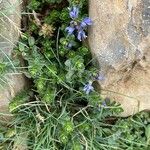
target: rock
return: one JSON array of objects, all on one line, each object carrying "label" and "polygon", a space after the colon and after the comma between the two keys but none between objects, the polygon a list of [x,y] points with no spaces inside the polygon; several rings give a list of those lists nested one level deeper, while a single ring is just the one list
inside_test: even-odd
[{"label": "rock", "polygon": [[132,115],[140,111],[146,110],[150,110],[150,98],[149,100],[150,92],[150,0],[91,0],[89,2],[89,10],[90,16],[93,21],[93,25],[89,30],[89,43],[95,62],[99,66],[100,70],[100,74],[105,76],[105,81],[99,81],[101,88],[101,92],[104,97],[108,97],[120,103],[123,107],[124,111],[121,116],[127,116]]},{"label": "rock", "polygon": [[3,90],[1,87],[0,96],[0,120],[6,121],[6,123],[8,119],[9,121],[9,117],[10,119],[12,115],[10,114],[9,113],[9,103],[14,96],[15,98],[15,96],[19,91],[23,90],[26,84],[26,81],[24,76],[19,74],[20,75],[10,75],[6,78],[8,78],[7,82],[9,83],[5,85],[4,86]]},{"label": "rock", "polygon": [[[18,39],[20,34],[20,30],[21,14],[21,1],[17,0],[0,0],[0,60],[7,56],[10,57],[12,52],[13,48],[17,42]],[[8,112],[8,106],[10,101],[20,90],[24,88],[25,84],[25,77],[24,79],[23,75],[17,74],[15,75],[10,75],[6,77],[8,80],[8,84],[3,87],[3,90],[1,87],[0,92],[0,119],[2,119],[2,118],[7,120],[7,116],[9,116]]]},{"label": "rock", "polygon": [[[5,52],[6,54],[10,56],[11,54],[11,52],[17,41],[20,34],[20,30],[21,14],[21,9],[20,4],[21,6],[21,0],[0,0],[0,47],[1,51]],[[1,57],[1,53],[0,55]]]}]

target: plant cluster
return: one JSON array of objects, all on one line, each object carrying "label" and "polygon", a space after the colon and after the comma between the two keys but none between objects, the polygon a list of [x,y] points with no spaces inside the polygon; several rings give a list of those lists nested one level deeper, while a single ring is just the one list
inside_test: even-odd
[{"label": "plant cluster", "polygon": [[25,62],[27,70],[23,70],[24,74],[31,80],[31,84],[30,89],[20,92],[13,100],[10,104],[10,110],[14,116],[14,119],[12,123],[8,125],[8,130],[2,130],[0,136],[0,145],[2,145],[2,149],[11,149],[23,141],[29,149],[34,150],[109,150],[120,150],[124,149],[133,150],[138,148],[138,150],[148,149],[150,142],[150,122],[148,113],[142,113],[139,115],[125,119],[118,118],[118,115],[122,110],[121,106],[111,101],[107,98],[103,99],[95,89],[97,80],[105,80],[105,77],[98,74],[97,68],[93,66],[90,52],[86,41],[87,33],[87,27],[92,24],[92,20],[88,17],[87,10],[87,0],[71,0],[67,1],[57,0],[30,0],[27,10],[28,12],[28,26],[20,41],[15,49],[15,53],[19,56],[22,56]]}]

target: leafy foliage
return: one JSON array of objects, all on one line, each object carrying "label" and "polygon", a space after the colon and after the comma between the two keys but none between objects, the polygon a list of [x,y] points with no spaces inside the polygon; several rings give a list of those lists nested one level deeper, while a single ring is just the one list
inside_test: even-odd
[{"label": "leafy foliage", "polygon": [[[96,83],[98,72],[97,68],[93,66],[89,49],[85,40],[81,42],[77,38],[76,32],[68,36],[66,29],[70,23],[69,11],[68,7],[77,6],[80,8],[79,16],[78,20],[80,21],[87,16],[87,0],[72,0],[68,1],[56,0],[30,0],[27,10],[28,12],[37,11],[29,15],[28,27],[26,31],[22,36],[18,45],[15,49],[15,53],[20,56],[22,56],[25,61],[26,67],[25,75],[32,81],[29,91],[23,91],[16,96],[10,104],[10,110],[14,116],[14,118],[8,126],[8,130],[2,129],[0,136],[0,145],[2,149],[12,149],[16,143],[16,138],[24,136],[23,141],[25,141],[29,149],[34,150],[44,150],[48,149],[57,150],[108,150],[120,150],[124,149],[131,150],[138,149],[145,150],[150,148],[150,126],[149,113],[143,113],[124,119],[117,116],[123,111],[120,105],[107,99],[103,99],[99,93],[92,88],[89,90],[87,85],[94,87]],[[7,65],[3,63],[0,68],[3,73]],[[87,87],[88,92],[84,91],[84,87]]]}]

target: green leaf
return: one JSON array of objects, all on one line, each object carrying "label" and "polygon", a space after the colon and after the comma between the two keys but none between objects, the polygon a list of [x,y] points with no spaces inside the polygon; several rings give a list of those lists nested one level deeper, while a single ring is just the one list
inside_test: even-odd
[{"label": "green leaf", "polygon": [[147,141],[150,142],[150,124],[148,125],[147,126],[145,130],[145,134],[147,138]]},{"label": "green leaf", "polygon": [[70,60],[67,60],[65,63],[66,66],[70,68],[71,66],[72,65]]},{"label": "green leaf", "polygon": [[30,36],[28,39],[28,42],[30,47],[34,46],[35,42],[35,41],[34,37]]},{"label": "green leaf", "polygon": [[19,44],[18,46],[20,51],[22,52],[26,49],[25,48],[24,44],[20,43]]}]

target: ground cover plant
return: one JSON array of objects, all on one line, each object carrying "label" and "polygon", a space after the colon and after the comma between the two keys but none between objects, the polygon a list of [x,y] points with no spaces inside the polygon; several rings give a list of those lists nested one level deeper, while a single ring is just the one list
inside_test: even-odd
[{"label": "ground cover plant", "polygon": [[[124,150],[122,149],[132,150],[136,149],[141,150],[146,150],[150,149],[150,114],[145,112],[136,115],[128,118],[120,118],[118,115],[123,111],[119,104],[111,101],[107,98],[103,99],[96,89],[96,82],[99,80],[104,80],[105,77],[98,74],[98,70],[92,63],[92,57],[86,39],[88,35],[87,28],[92,25],[92,21],[88,16],[88,4],[87,0],[43,0],[39,1],[35,0],[29,0],[27,6],[25,15],[22,21],[23,29],[23,33],[17,47],[14,50],[13,56],[24,59],[20,63],[16,62],[15,67],[19,72],[23,72],[28,79],[30,86],[25,90],[20,92],[12,101],[9,108],[14,117],[11,122],[6,126],[2,126],[0,130],[0,150],[13,149],[17,150],[21,145],[21,148],[26,147],[31,150],[115,150]],[[9,71],[15,68],[4,60],[0,64],[1,75]],[[21,70],[20,68],[26,68]]]}]

